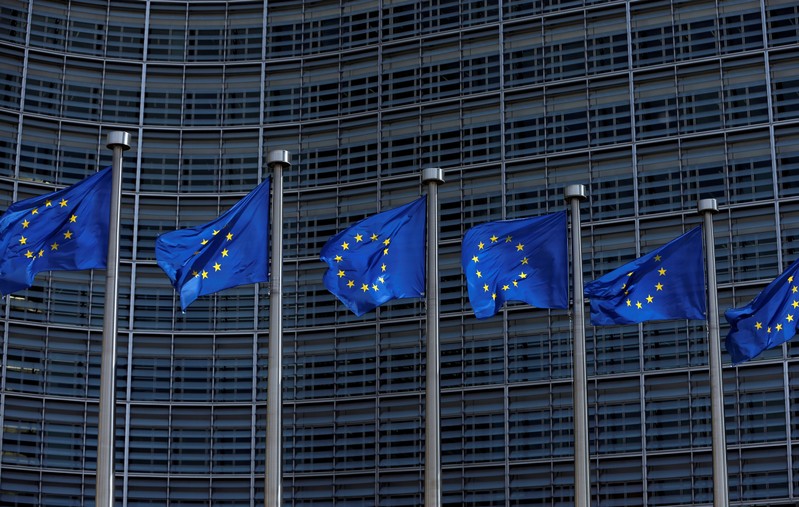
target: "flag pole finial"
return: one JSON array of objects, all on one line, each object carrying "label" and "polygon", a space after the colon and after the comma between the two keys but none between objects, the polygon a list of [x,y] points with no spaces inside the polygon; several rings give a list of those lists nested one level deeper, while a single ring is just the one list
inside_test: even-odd
[{"label": "flag pole finial", "polygon": [[285,168],[291,166],[291,153],[287,150],[273,150],[268,153],[267,160],[267,164],[271,166],[276,163],[281,163]]},{"label": "flag pole finial", "polygon": [[575,198],[579,199],[581,201],[587,201],[587,192],[585,184],[573,184],[567,186],[564,190],[564,199],[568,202]]},{"label": "flag pole finial", "polygon": [[116,147],[120,147],[123,151],[127,151],[131,148],[130,143],[130,133],[123,131],[109,131],[107,137],[107,148],[112,149],[112,150]]},{"label": "flag pole finial", "polygon": [[443,184],[445,181],[443,173],[443,169],[439,168],[424,168],[422,171],[422,183],[434,183]]},{"label": "flag pole finial", "polygon": [[697,205],[698,213],[703,214],[708,212],[714,214],[719,212],[717,201],[715,198],[708,198],[699,200]]}]

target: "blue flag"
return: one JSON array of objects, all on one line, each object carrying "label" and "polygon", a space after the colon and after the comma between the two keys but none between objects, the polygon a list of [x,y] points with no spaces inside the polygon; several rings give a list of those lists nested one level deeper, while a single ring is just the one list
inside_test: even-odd
[{"label": "blue flag", "polygon": [[799,319],[799,278],[796,273],[799,269],[799,261],[795,261],[747,305],[737,309],[730,309],[725,312],[725,316],[731,327],[726,339],[726,348],[735,364],[754,358],[764,351],[778,346],[792,338],[796,332],[796,326]]},{"label": "blue flag", "polygon": [[464,236],[462,247],[462,265],[466,278],[469,298],[477,318],[487,318],[496,314],[505,301],[519,300],[540,308],[566,308],[568,304],[567,220],[565,211],[539,217],[490,222],[473,227]]},{"label": "blue flag", "polygon": [[9,207],[0,219],[0,294],[7,294],[30,287],[36,274],[43,271],[62,270],[80,270],[106,267],[109,227],[112,172],[108,167],[73,185],[58,191],[16,202]]},{"label": "blue flag", "polygon": [[645,321],[679,319],[706,319],[706,299],[701,227],[697,227],[652,252],[637,259],[585,285],[584,292],[590,299],[591,323],[598,326],[606,325],[640,323]]},{"label": "blue flag", "polygon": [[174,231],[160,235],[156,242],[156,257],[158,265],[162,268],[180,295],[181,304],[183,311],[198,297],[240,285],[268,281],[269,257],[269,202],[270,183],[268,178],[216,220],[203,225]]},{"label": "blue flag", "polygon": [[330,238],[321,250],[320,258],[329,266],[323,280],[326,287],[355,314],[361,316],[391,299],[421,297],[425,289],[425,244],[426,222],[426,197],[422,197],[406,205],[368,217]]}]

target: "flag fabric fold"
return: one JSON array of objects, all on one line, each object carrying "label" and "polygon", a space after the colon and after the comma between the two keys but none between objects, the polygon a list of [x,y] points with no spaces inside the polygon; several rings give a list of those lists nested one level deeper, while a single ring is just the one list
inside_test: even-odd
[{"label": "flag fabric fold", "polygon": [[740,363],[754,358],[764,351],[776,347],[789,340],[796,334],[797,321],[799,317],[799,260],[791,265],[748,304],[740,308],[728,309],[724,314],[731,327],[726,338],[726,348],[734,364]]},{"label": "flag fabric fold", "polygon": [[234,206],[214,220],[206,224],[161,234],[156,241],[156,260],[180,295],[181,306],[184,311],[198,297],[244,284],[269,281],[269,229],[270,181],[268,177]]},{"label": "flag fabric fold", "polygon": [[360,316],[393,299],[420,297],[424,295],[425,283],[426,195],[408,204],[367,217],[330,238],[322,248],[319,258],[328,265],[323,281],[328,290],[333,294],[355,314]]},{"label": "flag fabric fold", "polygon": [[506,301],[518,300],[540,308],[567,308],[568,302],[567,218],[565,211],[538,217],[490,222],[473,227],[464,235],[462,247],[462,266],[466,279],[470,302],[477,318],[487,318],[495,315]]},{"label": "flag fabric fold", "polygon": [[685,319],[706,320],[706,299],[704,265],[701,227],[697,227],[654,251],[616,269],[585,285],[584,294],[590,298],[591,323],[596,326],[637,323],[656,320]]},{"label": "flag fabric fold", "polygon": [[109,228],[112,169],[107,167],[69,187],[50,193],[16,202],[9,207],[0,219],[0,294],[5,295],[30,287],[37,273],[44,271],[93,269],[106,267]]}]

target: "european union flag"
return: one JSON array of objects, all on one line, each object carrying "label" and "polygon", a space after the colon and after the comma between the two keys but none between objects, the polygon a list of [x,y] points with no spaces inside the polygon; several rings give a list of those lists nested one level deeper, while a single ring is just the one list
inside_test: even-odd
[{"label": "european union flag", "polygon": [[799,261],[795,261],[747,305],[741,308],[726,310],[725,316],[731,327],[726,339],[726,348],[735,364],[754,358],[764,351],[778,346],[792,338],[796,333],[797,320],[799,319],[799,279],[796,274],[799,269]]},{"label": "european union flag", "polygon": [[71,186],[55,192],[17,202],[11,205],[0,219],[0,294],[8,294],[31,286],[36,274],[43,271],[62,270],[80,270],[106,267],[109,227],[112,172],[108,167]]},{"label": "european union flag", "polygon": [[487,318],[495,315],[505,301],[519,300],[540,308],[566,308],[568,303],[567,219],[565,211],[539,217],[490,222],[473,227],[464,236],[462,247],[462,265],[466,278],[469,298],[477,318]]},{"label": "european union flag", "polygon": [[701,227],[697,227],[652,252],[637,259],[587,284],[583,293],[590,298],[591,324],[598,325],[628,324],[654,320],[685,319],[706,319],[706,299]]},{"label": "european union flag", "polygon": [[325,287],[359,317],[391,299],[421,297],[425,289],[425,243],[426,221],[426,197],[422,197],[406,205],[368,217],[330,238],[321,250],[320,259],[330,266],[323,278]]},{"label": "european union flag", "polygon": [[156,242],[156,257],[158,265],[162,268],[180,295],[181,305],[184,311],[197,297],[240,285],[268,280],[269,249],[269,201],[270,183],[268,178],[216,220],[203,225],[169,232],[159,236]]}]

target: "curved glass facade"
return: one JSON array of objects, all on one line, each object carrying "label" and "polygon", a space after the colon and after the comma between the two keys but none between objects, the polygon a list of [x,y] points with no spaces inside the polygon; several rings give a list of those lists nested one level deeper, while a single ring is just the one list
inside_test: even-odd
[{"label": "curved glass facade", "polygon": [[[154,258],[154,239],[163,232],[207,222],[236,202],[267,175],[266,154],[273,149],[291,150],[294,163],[285,176],[284,354],[285,506],[415,506],[423,504],[424,306],[420,300],[398,300],[358,319],[323,287],[320,248],[331,235],[367,215],[408,202],[421,193],[420,167],[442,167],[448,182],[441,186],[441,413],[443,497],[446,506],[573,505],[573,463],[570,313],[513,305],[487,321],[473,319],[459,263],[461,237],[473,224],[563,210],[563,187],[584,182],[591,198],[583,209],[583,272],[589,281],[697,225],[696,200],[714,196],[722,208],[715,220],[720,309],[745,304],[799,254],[799,6],[790,0],[344,0],[198,1],[4,0],[0,11],[0,206],[78,181],[111,161],[104,137],[109,130],[128,130],[135,146],[125,156],[122,213],[116,444],[117,498],[123,506],[254,506],[263,504],[268,284],[242,286],[197,300],[185,313]],[[93,506],[104,272],[57,272],[39,276],[33,287],[7,297],[0,306],[2,331],[0,504],[12,506]],[[603,506],[711,505],[712,501],[710,411],[706,328],[699,322],[670,321],[587,330],[592,503]],[[796,505],[799,490],[799,346],[791,342],[737,368],[723,368],[731,505]]]}]

